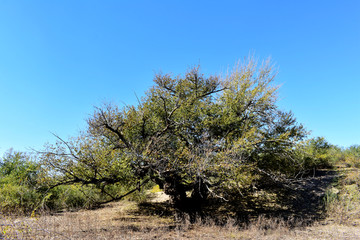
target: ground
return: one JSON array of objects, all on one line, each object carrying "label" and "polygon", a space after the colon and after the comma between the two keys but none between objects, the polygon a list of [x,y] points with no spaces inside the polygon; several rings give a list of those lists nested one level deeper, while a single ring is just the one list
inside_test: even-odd
[{"label": "ground", "polygon": [[203,224],[198,223],[190,224],[186,221],[181,223],[175,222],[171,215],[172,211],[171,206],[167,203],[168,197],[163,192],[151,193],[147,202],[140,205],[130,201],[122,201],[108,204],[100,208],[92,210],[82,210],[75,212],[63,212],[50,215],[27,217],[21,217],[1,216],[0,221],[0,239],[300,239],[360,239],[360,228],[357,223],[339,224],[333,219],[325,217],[323,209],[323,199],[326,189],[331,188],[334,180],[337,176],[334,172],[322,172],[316,176],[291,182],[282,193],[282,200],[286,203],[282,210],[274,214],[262,206],[257,206],[257,214],[253,216],[251,220],[240,226],[234,224],[234,220],[230,218],[221,226],[210,220]]}]

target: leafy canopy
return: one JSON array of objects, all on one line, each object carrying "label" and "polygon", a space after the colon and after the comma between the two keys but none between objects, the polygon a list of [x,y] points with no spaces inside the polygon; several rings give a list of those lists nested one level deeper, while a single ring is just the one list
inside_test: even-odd
[{"label": "leafy canopy", "polygon": [[[133,191],[149,181],[159,184],[172,198],[175,204],[192,199],[198,202],[212,196],[226,199],[228,190],[245,188],[263,176],[276,176],[289,173],[296,168],[296,161],[291,155],[297,143],[307,134],[302,125],[297,123],[291,112],[280,111],[276,105],[278,87],[274,86],[273,82],[276,75],[270,62],[266,60],[260,67],[252,58],[246,62],[235,66],[232,72],[224,76],[214,75],[206,76],[201,73],[199,67],[192,68],[183,76],[174,76],[160,73],[154,76],[154,85],[139,102],[138,106],[127,106],[121,109],[117,106],[109,104],[98,107],[88,121],[88,130],[77,138],[69,141],[60,140],[57,145],[48,147],[43,157],[44,161],[52,170],[57,177],[57,184],[69,184],[73,183],[94,184],[112,199],[122,198],[125,194],[112,191],[111,186],[118,184],[128,187],[128,191]],[[191,197],[186,195],[187,190],[191,192]]]}]

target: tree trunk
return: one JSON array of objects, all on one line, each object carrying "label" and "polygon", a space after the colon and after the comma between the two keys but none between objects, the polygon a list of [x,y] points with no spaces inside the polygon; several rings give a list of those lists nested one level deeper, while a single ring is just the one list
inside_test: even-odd
[{"label": "tree trunk", "polygon": [[165,177],[165,181],[162,185],[165,193],[170,196],[171,200],[176,212],[176,220],[181,221],[185,220],[185,213],[188,212],[188,207],[187,205],[188,199],[186,195],[186,190],[185,186],[181,183],[181,179],[177,174],[171,173],[173,174],[169,174]]},{"label": "tree trunk", "polygon": [[[176,216],[177,220],[184,221],[187,214],[191,223],[196,222],[198,216],[199,217],[203,218],[202,205],[206,200],[208,196],[208,190],[202,178],[198,177],[192,187],[189,189],[183,184],[181,182],[181,178],[176,174],[170,174],[165,177],[165,182],[163,185],[164,192],[170,196],[173,205],[176,211]],[[193,190],[190,199],[186,194],[187,190]]]}]

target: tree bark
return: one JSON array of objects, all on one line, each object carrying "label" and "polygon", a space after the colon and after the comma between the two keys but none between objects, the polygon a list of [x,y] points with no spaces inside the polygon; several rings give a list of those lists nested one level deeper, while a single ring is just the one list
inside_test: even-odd
[{"label": "tree bark", "polygon": [[[195,182],[191,187],[191,188],[181,183],[181,177],[174,173],[166,176],[165,181],[163,185],[164,192],[170,196],[171,200],[176,212],[176,216],[175,216],[178,221],[184,221],[188,215],[190,223],[195,223],[198,217],[204,218],[202,210],[203,203],[207,200],[208,194],[208,190],[202,178],[198,177]],[[191,197],[188,197],[186,193],[187,190],[192,190]]]}]

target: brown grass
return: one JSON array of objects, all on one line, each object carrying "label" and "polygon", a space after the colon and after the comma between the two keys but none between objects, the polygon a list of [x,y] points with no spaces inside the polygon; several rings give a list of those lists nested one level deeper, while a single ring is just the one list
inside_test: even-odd
[{"label": "brown grass", "polygon": [[110,204],[105,207],[100,209],[75,212],[67,212],[44,216],[15,218],[9,216],[0,218],[0,231],[3,239],[105,239],[199,239],[360,239],[360,229],[356,226],[339,225],[335,223],[327,222],[323,222],[312,226],[304,227],[292,227],[294,224],[287,221],[261,216],[256,219],[246,226],[239,227],[232,219],[228,219],[227,223],[221,226],[217,225],[211,220],[206,223],[199,223],[191,224],[187,221],[180,223],[175,223],[171,217],[166,217],[152,216],[137,214],[137,205],[132,202],[124,201],[122,202]]}]

